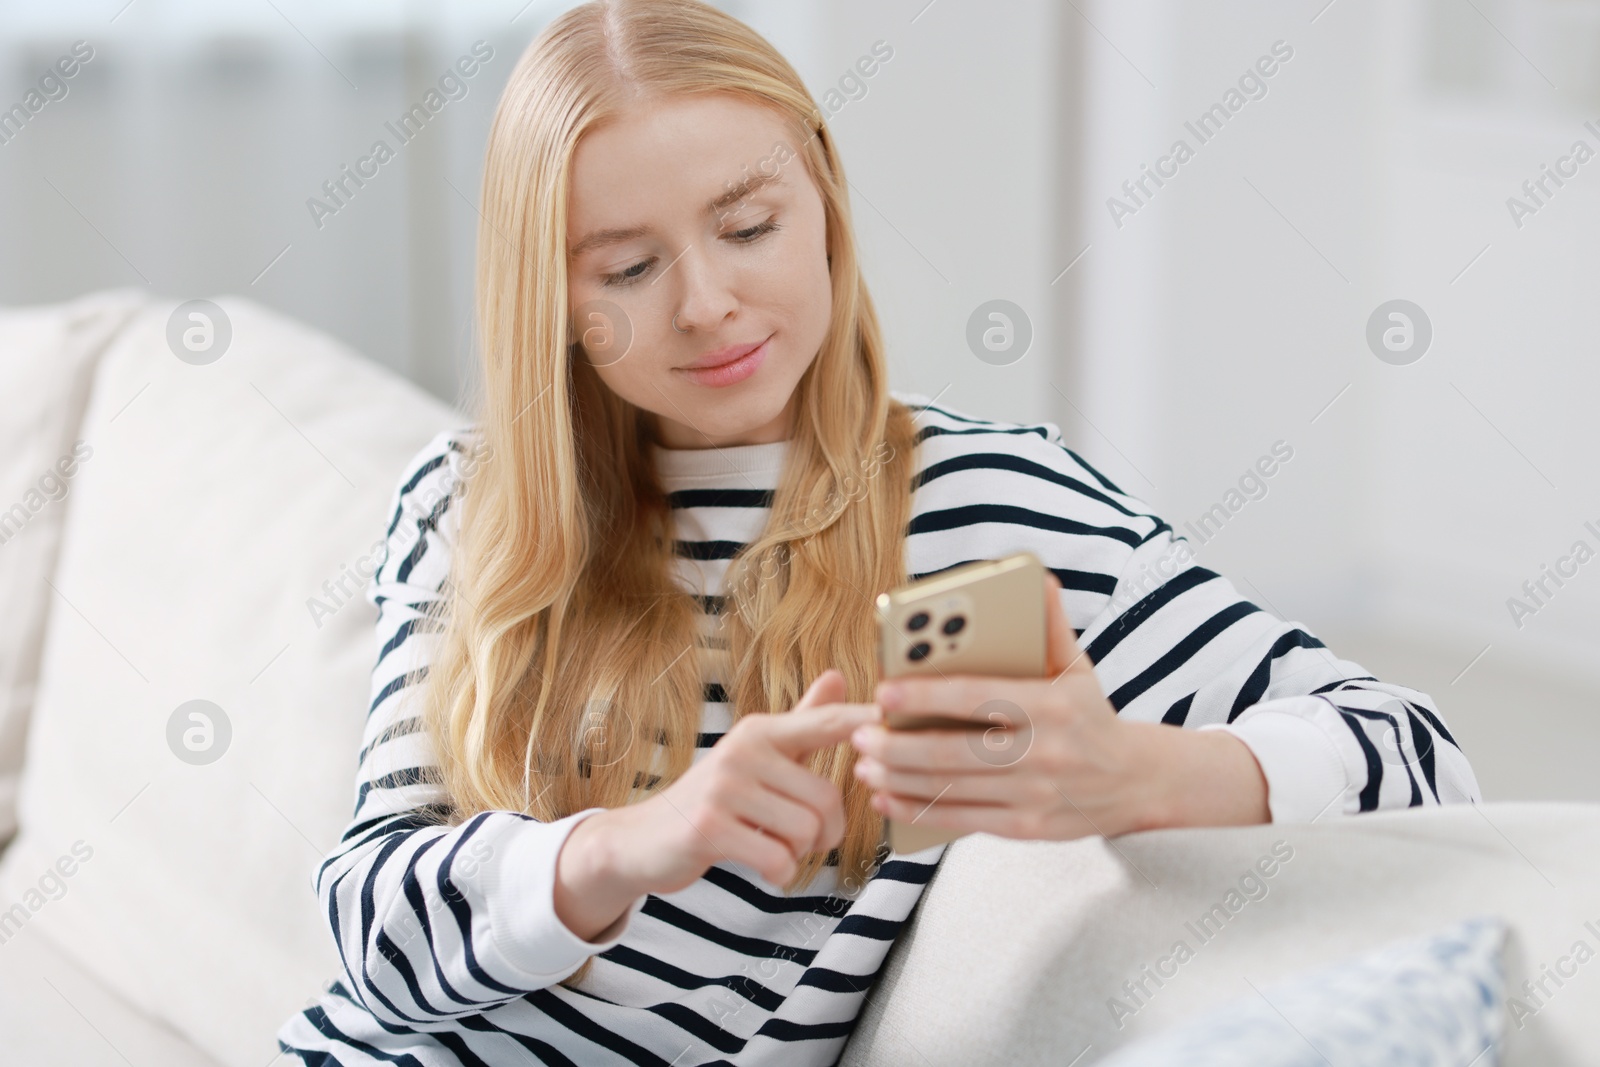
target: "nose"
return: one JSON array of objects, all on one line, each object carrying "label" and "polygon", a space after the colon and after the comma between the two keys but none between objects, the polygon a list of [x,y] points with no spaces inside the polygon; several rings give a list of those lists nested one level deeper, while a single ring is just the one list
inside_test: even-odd
[{"label": "nose", "polygon": [[697,243],[690,246],[678,259],[673,269],[678,274],[675,283],[677,289],[676,326],[679,331],[698,330],[703,333],[713,331],[738,308],[739,302],[734,290],[730,267],[720,262],[715,254]]}]

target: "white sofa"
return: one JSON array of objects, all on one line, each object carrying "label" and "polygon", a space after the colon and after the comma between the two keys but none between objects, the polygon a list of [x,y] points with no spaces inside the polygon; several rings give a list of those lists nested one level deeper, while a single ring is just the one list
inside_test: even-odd
[{"label": "white sofa", "polygon": [[[0,535],[0,834],[20,828],[0,861],[0,1056],[6,1064],[265,1067],[275,1055],[274,1030],[338,970],[308,874],[345,822],[372,658],[372,619],[354,572],[379,535],[400,466],[437,430],[466,418],[318,333],[240,297],[217,297],[233,328],[227,353],[205,366],[177,359],[166,338],[176,302],[129,290],[99,293],[57,307],[0,309]],[[869,1001],[843,1058],[843,1064],[1091,1063],[1130,1038],[1168,1027],[1275,978],[1476,913],[1503,915],[1513,931],[1505,959],[1512,989],[1600,928],[1600,806],[1493,803],[1483,806],[1223,831],[1162,832],[1058,844],[971,837],[953,845]],[[1119,1029],[1106,1002],[1279,840],[1295,851],[1256,900]],[[1532,1018],[1509,1028],[1502,1063],[1551,1065],[1600,1063],[1600,962],[1586,965]],[[223,709],[209,764],[181,760],[169,740],[178,707],[198,699]]]}]

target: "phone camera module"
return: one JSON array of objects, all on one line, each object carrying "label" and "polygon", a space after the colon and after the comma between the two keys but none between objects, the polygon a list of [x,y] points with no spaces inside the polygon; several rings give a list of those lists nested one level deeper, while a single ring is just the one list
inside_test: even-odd
[{"label": "phone camera module", "polygon": [[955,615],[946,620],[943,624],[941,630],[947,635],[953,635],[960,632],[964,628],[966,620],[964,616],[960,615]]},{"label": "phone camera module", "polygon": [[907,658],[913,662],[919,662],[927,658],[933,649],[928,642],[917,642],[907,651]]},{"label": "phone camera module", "polygon": [[930,620],[929,613],[922,611],[918,611],[909,618],[907,622],[907,628],[911,631],[917,631],[922,629],[927,626]]}]

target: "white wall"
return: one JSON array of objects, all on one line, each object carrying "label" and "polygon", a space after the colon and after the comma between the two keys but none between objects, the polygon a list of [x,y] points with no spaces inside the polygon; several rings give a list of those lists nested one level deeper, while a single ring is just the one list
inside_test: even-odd
[{"label": "white wall", "polygon": [[[1600,160],[1588,165],[1518,230],[1505,200],[1580,137],[1600,149],[1584,118],[1599,119],[1596,3],[1468,5],[1360,2],[1186,4],[1107,2],[1081,5],[1102,34],[1088,37],[1086,216],[1083,409],[1101,433],[1078,426],[1085,452],[1180,527],[1219,501],[1251,463],[1280,438],[1296,449],[1261,499],[1248,502],[1198,554],[1259,603],[1304,622],[1342,652],[1355,648],[1380,675],[1428,689],[1463,730],[1489,796],[1600,796],[1590,764],[1600,742],[1600,561],[1584,567],[1519,630],[1505,602],[1581,537],[1600,552],[1600,482],[1590,438],[1596,379]],[[1383,363],[1366,347],[1365,321],[1377,305],[1396,296],[1417,302],[1430,316],[1436,336],[1425,357],[1405,367]],[[1183,128],[1280,38],[1295,55],[1204,146]],[[1118,228],[1105,202],[1181,135],[1197,148],[1193,159]]]}]

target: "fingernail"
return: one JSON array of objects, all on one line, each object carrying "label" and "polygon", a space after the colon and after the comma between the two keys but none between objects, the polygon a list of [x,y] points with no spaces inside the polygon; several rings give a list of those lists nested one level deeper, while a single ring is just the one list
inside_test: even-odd
[{"label": "fingernail", "polygon": [[870,736],[870,728],[866,726],[860,726],[851,735],[852,742],[858,746],[865,743]]}]

